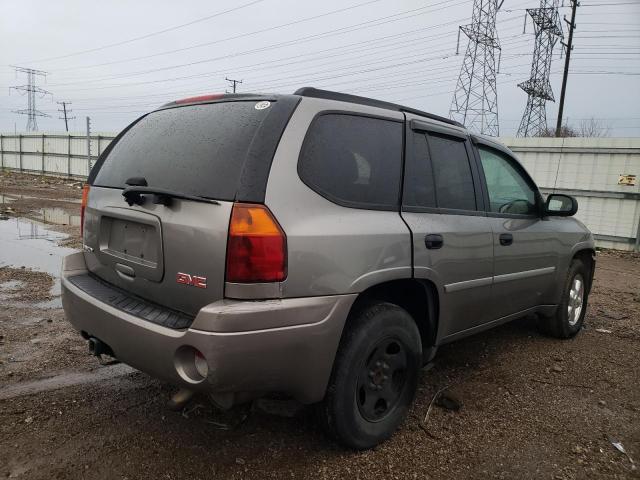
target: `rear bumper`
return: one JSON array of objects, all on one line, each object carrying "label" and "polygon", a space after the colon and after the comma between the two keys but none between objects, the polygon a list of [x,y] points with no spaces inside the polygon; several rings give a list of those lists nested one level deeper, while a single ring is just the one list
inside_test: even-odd
[{"label": "rear bumper", "polygon": [[[76,329],[109,345],[119,360],[162,380],[192,389],[232,394],[247,398],[269,392],[282,392],[290,394],[305,404],[322,400],[326,388],[346,317],[356,295],[344,295],[261,301],[240,301],[222,300],[203,307],[189,329],[176,330],[152,323],[117,309],[96,299],[71,283],[68,278],[87,273],[82,252],[67,256],[62,263],[62,300],[67,319]],[[178,373],[176,350],[186,346],[194,347],[204,354],[210,371],[206,379],[199,383],[190,382]]]}]

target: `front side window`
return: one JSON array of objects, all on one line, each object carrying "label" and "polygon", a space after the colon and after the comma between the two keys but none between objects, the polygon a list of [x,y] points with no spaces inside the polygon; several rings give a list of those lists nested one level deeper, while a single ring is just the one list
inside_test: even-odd
[{"label": "front side window", "polygon": [[311,188],[329,200],[342,205],[357,208],[392,209],[397,207],[399,195],[402,161],[402,144],[403,126],[401,122],[363,116],[344,114],[325,114],[316,118],[311,125],[304,142],[298,164],[298,171],[301,179]]},{"label": "front side window", "polygon": [[479,152],[489,195],[489,211],[496,213],[518,214],[531,215],[537,213],[535,190],[517,169],[511,160],[504,155],[489,148],[479,146]]}]

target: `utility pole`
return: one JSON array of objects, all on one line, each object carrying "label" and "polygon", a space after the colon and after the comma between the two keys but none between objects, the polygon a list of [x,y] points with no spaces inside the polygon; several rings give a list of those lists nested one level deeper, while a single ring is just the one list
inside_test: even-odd
[{"label": "utility pole", "polygon": [[87,153],[87,174],[89,174],[91,170],[91,121],[89,116],[87,116],[86,119],[86,131]]},{"label": "utility pole", "polygon": [[564,71],[560,97],[558,115],[556,127],[556,137],[559,137],[561,133],[564,104],[567,83],[571,52],[573,48],[573,33],[576,26],[575,22],[576,10],[579,5],[578,0],[570,0],[572,9],[571,18],[571,22],[568,22],[565,16],[564,20],[569,26],[569,31],[568,42],[565,46],[564,42],[563,44],[566,48],[566,53]]},{"label": "utility pole", "polygon": [[69,102],[62,101],[56,103],[62,105],[62,110],[58,109],[59,112],[63,113],[63,117],[59,117],[59,119],[63,119],[65,122],[65,129],[67,133],[69,131],[68,126],[68,120],[71,120],[76,118],[74,117],[70,117],[69,114],[73,111],[69,109],[67,109],[67,105],[71,105],[71,102]]},{"label": "utility pole", "polygon": [[[553,51],[558,39],[562,39],[562,28],[558,12],[558,6],[559,0],[540,0],[540,8],[527,9],[527,15],[533,19],[535,33],[535,41],[530,78],[517,86],[528,94],[527,103],[516,136],[538,136],[547,130],[546,107],[546,101],[555,101],[550,81],[550,75]],[[526,17],[525,15],[525,29],[526,27]]]},{"label": "utility pole", "polygon": [[227,90],[227,93],[236,93],[236,90],[237,84],[240,84],[244,82],[241,80],[233,79],[226,77],[225,78],[226,81],[230,82],[232,88],[232,92],[228,92]]},{"label": "utility pole", "polygon": [[36,109],[36,93],[41,94],[41,97],[51,93],[43,89],[36,86],[36,76],[41,76],[46,77],[47,72],[28,68],[14,66],[15,73],[25,73],[27,76],[27,85],[13,86],[9,88],[24,92],[25,92],[27,97],[27,109],[15,110],[12,113],[24,114],[28,116],[26,131],[30,131],[34,132],[38,130],[37,119],[38,116],[47,117],[51,116]]},{"label": "utility pole", "polygon": [[500,46],[496,28],[496,15],[502,4],[503,0],[474,0],[471,24],[459,27],[456,55],[459,51],[460,32],[464,33],[469,40],[450,109],[449,116],[465,125],[472,131],[493,136],[499,136],[497,89],[496,77],[499,66],[499,58]]}]

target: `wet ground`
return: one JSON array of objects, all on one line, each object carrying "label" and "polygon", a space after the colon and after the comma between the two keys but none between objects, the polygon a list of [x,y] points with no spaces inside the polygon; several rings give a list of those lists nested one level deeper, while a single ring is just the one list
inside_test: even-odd
[{"label": "wet ground", "polygon": [[[58,245],[79,246],[78,217],[80,190],[77,182],[0,173],[0,228],[0,477],[33,479],[244,478],[525,478],[640,478],[627,456],[614,448],[612,441],[620,442],[632,458],[640,462],[640,255],[600,251],[595,283],[584,331],[571,341],[557,341],[538,334],[535,318],[524,319],[441,348],[433,369],[423,372],[415,405],[403,427],[391,440],[371,451],[355,453],[342,450],[320,434],[310,409],[281,400],[267,400],[225,413],[215,410],[206,398],[197,398],[182,412],[167,411],[166,402],[173,388],[122,365],[102,366],[86,353],[84,342],[66,323],[60,304],[56,278],[61,256],[72,250]],[[449,396],[463,404],[458,412],[430,405],[435,393],[444,387]]]}]

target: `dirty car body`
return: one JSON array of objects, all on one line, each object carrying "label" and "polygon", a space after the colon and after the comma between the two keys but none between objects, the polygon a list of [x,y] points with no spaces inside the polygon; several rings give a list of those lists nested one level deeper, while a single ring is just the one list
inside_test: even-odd
[{"label": "dirty car body", "polygon": [[[432,360],[439,345],[528,314],[552,316],[561,308],[580,318],[595,266],[593,235],[572,216],[578,205],[569,197],[543,199],[533,181],[509,150],[494,140],[473,135],[457,123],[423,112],[369,99],[305,88],[292,95],[232,95],[199,97],[171,103],[136,120],[117,137],[99,159],[89,178],[83,219],[83,251],[64,258],[62,277],[63,304],[68,319],[81,334],[121,361],[175,385],[211,392],[227,406],[273,392],[285,393],[307,404],[324,401],[340,375],[337,359],[349,348],[351,323],[360,325],[359,315],[373,318],[390,305],[404,310],[415,323],[415,346],[398,331],[383,337],[399,339],[385,348],[377,364],[398,369],[387,397],[372,397],[373,406],[367,406],[368,389],[384,391],[387,374],[374,368],[367,370],[374,383],[363,384],[358,374],[355,411],[372,424],[383,424],[393,408],[402,405],[412,351],[419,349],[421,365]],[[565,282],[576,258],[586,265],[579,284],[563,300]],[[346,441],[348,445],[363,449],[389,436],[372,432],[361,443]],[[384,359],[402,355],[395,367]]]}]

